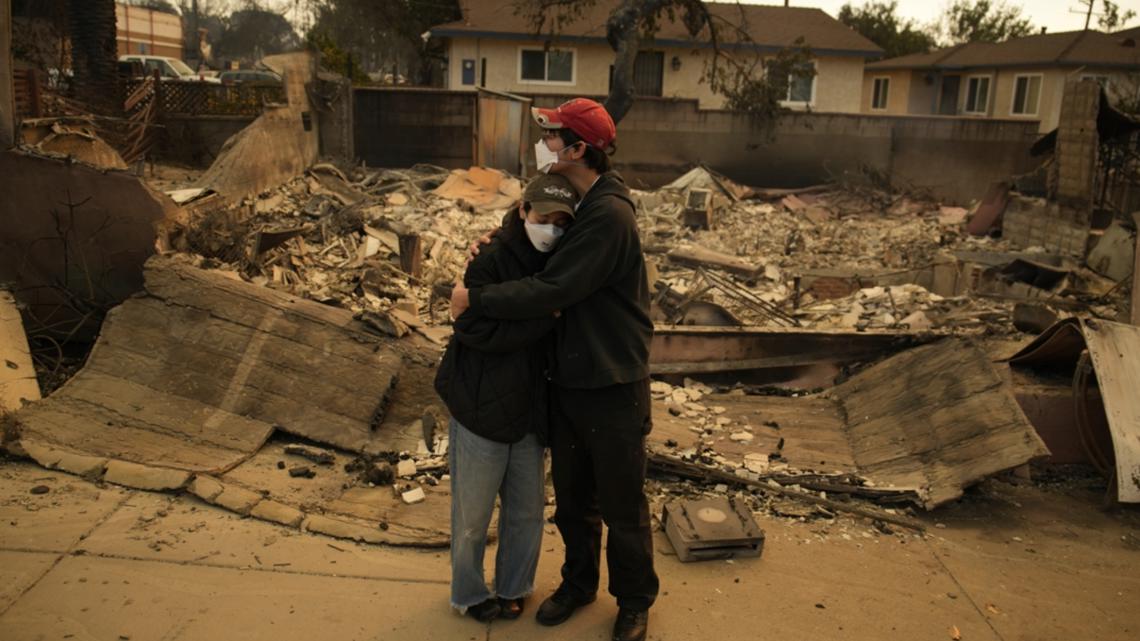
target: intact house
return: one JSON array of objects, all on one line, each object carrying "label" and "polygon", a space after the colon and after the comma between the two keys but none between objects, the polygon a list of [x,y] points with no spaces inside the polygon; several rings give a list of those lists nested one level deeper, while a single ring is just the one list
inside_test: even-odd
[{"label": "intact house", "polygon": [[1095,79],[1105,87],[1110,99],[1130,96],[1133,101],[1140,86],[1140,51],[1137,47],[1136,30],[1111,34],[1094,31],[1080,31],[1033,35],[998,43],[969,43],[926,53],[898,57],[867,64],[864,72],[863,113],[898,115],[940,115],[1040,121],[1039,132],[1049,132],[1058,126],[1063,89],[1067,78]]},{"label": "intact house", "polygon": [[[526,95],[543,94],[601,96],[609,93],[614,55],[605,38],[607,18],[616,1],[600,0],[575,21],[562,26],[555,36],[537,36],[534,27],[515,13],[510,3],[471,0],[463,2],[463,20],[431,28],[430,37],[445,40],[447,53],[446,89],[473,91],[480,88]],[[750,58],[773,56],[802,37],[812,52],[813,77],[794,77],[784,102],[791,109],[859,113],[864,61],[881,56],[881,48],[820,10],[808,8],[706,3],[713,15],[725,21],[721,33],[747,32],[750,40],[730,43],[723,49],[731,54],[745,49]],[[638,96],[697,99],[701,108],[721,108],[726,100],[701,81],[713,53],[705,31],[692,38],[679,20],[664,19],[653,41],[643,43],[635,63],[634,90]]]}]

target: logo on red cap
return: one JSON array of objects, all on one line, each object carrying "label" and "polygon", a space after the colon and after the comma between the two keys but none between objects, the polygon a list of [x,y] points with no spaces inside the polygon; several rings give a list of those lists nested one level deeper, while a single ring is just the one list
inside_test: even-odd
[{"label": "logo on red cap", "polygon": [[555,109],[532,108],[532,116],[541,127],[548,129],[568,128],[576,134],[586,143],[601,150],[608,150],[616,137],[616,128],[612,118],[600,103],[586,98],[576,98],[564,103]]}]

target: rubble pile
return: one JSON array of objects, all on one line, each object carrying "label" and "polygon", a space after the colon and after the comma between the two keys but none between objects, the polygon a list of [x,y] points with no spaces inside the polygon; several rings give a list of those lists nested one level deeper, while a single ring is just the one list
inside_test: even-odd
[{"label": "rubble pile", "polygon": [[936,327],[962,329],[993,323],[1008,325],[1011,317],[1010,305],[984,299],[977,299],[968,296],[944,297],[930,292],[918,285],[907,285],[865,288],[847,297],[814,303],[797,310],[797,317],[805,321],[808,326],[815,327],[862,330],[867,329],[906,329],[920,331]]},{"label": "rubble pile", "polygon": [[[979,296],[960,285],[953,291],[929,292],[934,267],[956,262],[952,254],[1005,254],[1010,248],[1001,239],[967,234],[964,225],[969,212],[926,198],[859,187],[830,185],[798,190],[758,190],[737,185],[701,167],[657,191],[633,191],[655,299],[655,320],[666,324],[794,326],[822,329],[943,330],[958,333],[1011,333],[1015,301],[1003,296]],[[464,271],[469,243],[500,224],[504,214],[521,196],[522,181],[498,171],[477,167],[459,171],[421,164],[405,170],[344,169],[319,163],[304,175],[229,210],[206,210],[191,226],[180,249],[207,257],[204,265],[233,271],[245,280],[353,311],[377,330],[398,337],[415,330],[440,343],[446,334],[448,286]],[[845,290],[825,295],[808,283],[817,271],[848,284]],[[704,315],[690,315],[694,305],[706,307]],[[1115,311],[1107,305],[1099,310],[1110,317]]]},{"label": "rubble pile", "polygon": [[209,267],[232,270],[245,280],[353,311],[379,330],[399,337],[418,324],[421,312],[441,323],[446,319],[446,301],[433,294],[431,283],[452,283],[465,266],[468,243],[499,224],[506,209],[521,196],[521,181],[496,171],[477,168],[453,171],[421,164],[404,171],[355,169],[350,176],[332,165],[320,164],[294,180],[231,209],[206,213],[189,230],[184,248],[207,258]]},{"label": "rubble pile", "polygon": [[[1002,252],[1009,249],[1000,239],[967,235],[963,226],[969,212],[961,208],[944,206],[935,201],[862,188],[820,187],[799,195],[780,189],[769,201],[736,199],[742,188],[699,167],[674,183],[654,192],[635,191],[644,243],[657,269],[657,291],[666,290],[673,299],[705,299],[725,308],[732,317],[747,324],[770,324],[771,314],[754,314],[741,303],[741,292],[708,282],[698,268],[717,268],[735,287],[794,316],[802,327],[853,329],[886,328],[921,330],[939,328],[970,332],[980,328],[1008,327],[1013,304],[967,296],[943,297],[910,283],[892,287],[865,287],[846,297],[824,300],[798,287],[798,276],[815,269],[850,275],[853,282],[869,277],[913,278],[937,264],[950,251]],[[693,191],[703,188],[713,192],[710,229],[686,225],[685,213],[691,204]],[[681,252],[696,254],[696,259],[677,260]]]}]

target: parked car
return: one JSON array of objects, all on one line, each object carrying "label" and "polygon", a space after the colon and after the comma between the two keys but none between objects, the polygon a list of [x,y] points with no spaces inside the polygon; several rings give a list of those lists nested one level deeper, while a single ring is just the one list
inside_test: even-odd
[{"label": "parked car", "polygon": [[227,70],[220,73],[219,76],[221,83],[225,85],[251,84],[261,86],[282,86],[282,78],[277,74],[271,71],[265,70]]},{"label": "parked car", "polygon": [[157,70],[162,78],[177,81],[202,81],[216,83],[220,81],[215,78],[205,78],[194,71],[182,61],[176,58],[161,56],[134,54],[120,56],[119,60],[123,62],[138,62],[142,64],[146,74],[151,74]]}]

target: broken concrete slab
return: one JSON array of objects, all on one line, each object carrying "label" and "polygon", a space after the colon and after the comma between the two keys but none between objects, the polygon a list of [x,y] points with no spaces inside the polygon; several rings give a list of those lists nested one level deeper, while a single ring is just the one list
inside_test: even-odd
[{"label": "broken concrete slab", "polygon": [[273,500],[265,499],[253,506],[249,513],[253,517],[289,527],[299,527],[305,518],[304,513],[298,509]]},{"label": "broken concrete slab", "polygon": [[142,490],[159,491],[178,490],[186,486],[191,478],[191,473],[183,470],[140,464],[119,460],[111,460],[107,464],[102,480],[115,484]]},{"label": "broken concrete slab", "polygon": [[40,391],[21,317],[14,298],[9,291],[0,289],[0,414],[17,410],[27,403],[41,399]]},{"label": "broken concrete slab", "polygon": [[107,458],[103,457],[82,455],[67,451],[61,448],[49,446],[29,440],[18,444],[25,454],[44,467],[63,471],[80,476],[99,478],[103,476],[108,462]]},{"label": "broken concrete slab", "polygon": [[[1115,499],[1124,503],[1140,503],[1140,396],[1136,392],[1136,385],[1140,378],[1140,327],[1101,320],[1070,318],[1056,324],[1011,358],[1010,363],[1014,367],[1062,369],[1073,373],[1073,395],[1076,424],[1090,461],[1115,481]],[[1111,438],[1111,448],[1103,447],[1103,423]],[[1089,398],[1095,391],[1103,403],[1103,412]]]}]

